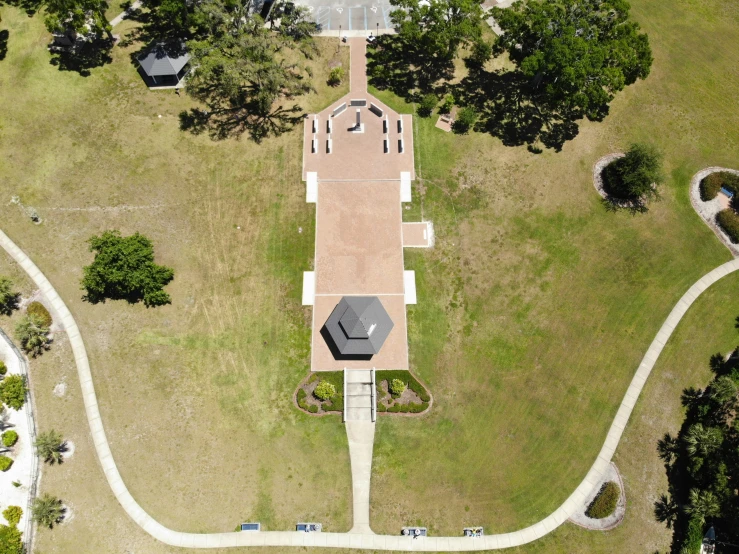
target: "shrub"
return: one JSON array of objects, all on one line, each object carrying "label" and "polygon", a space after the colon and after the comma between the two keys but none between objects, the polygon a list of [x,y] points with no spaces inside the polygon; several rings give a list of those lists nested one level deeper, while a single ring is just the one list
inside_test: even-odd
[{"label": "shrub", "polygon": [[11,447],[15,445],[18,439],[18,435],[16,431],[12,430],[9,430],[2,433],[2,442],[5,447]]},{"label": "shrub", "polygon": [[612,480],[604,483],[599,492],[586,510],[586,515],[591,518],[596,519],[601,519],[612,515],[615,511],[620,495],[620,489],[618,484]]},{"label": "shrub", "polygon": [[407,404],[401,404],[400,406],[400,410],[398,410],[402,413],[408,413],[409,409],[409,405]]},{"label": "shrub", "polygon": [[408,404],[409,410],[407,410],[411,413],[420,413],[424,411],[428,408],[428,403],[423,403],[419,404],[415,403]]},{"label": "shrub", "polygon": [[457,134],[467,134],[477,120],[477,114],[473,108],[468,106],[461,109],[457,114],[452,127],[453,132]]},{"label": "shrub", "polygon": [[336,388],[332,383],[325,381],[321,381],[316,387],[313,392],[314,396],[318,399],[324,401],[328,400],[333,397],[336,393]]},{"label": "shrub", "polygon": [[13,290],[13,283],[8,277],[0,277],[0,314],[9,316],[18,306],[18,302],[20,297],[19,293]]},{"label": "shrub", "polygon": [[699,517],[693,516],[689,521],[686,535],[684,541],[680,550],[680,554],[696,554],[700,552],[704,534],[703,531],[703,523]]},{"label": "shrub", "polygon": [[332,69],[329,74],[328,83],[331,86],[336,86],[340,85],[344,78],[345,72],[343,68],[339,66]]},{"label": "shrub", "polygon": [[314,405],[310,405],[308,408],[308,411],[313,414],[318,413],[318,406]]},{"label": "shrub", "polygon": [[153,244],[148,238],[138,233],[127,237],[122,237],[119,231],[106,231],[99,236],[94,236],[89,239],[90,251],[96,253],[92,264],[83,268],[82,288],[86,291],[85,300],[94,303],[103,302],[107,299],[123,299],[131,303],[142,301],[148,307],[171,303],[170,295],[162,289],[175,277],[171,268],[155,264]]},{"label": "shrub", "polygon": [[388,410],[386,405],[382,403],[378,403],[377,406],[377,411],[380,412],[387,412],[387,410]]},{"label": "shrub", "polygon": [[48,349],[50,341],[48,337],[49,329],[37,315],[31,314],[27,314],[16,324],[15,331],[16,337],[20,343],[23,350],[33,357],[40,355],[44,350]]},{"label": "shrub", "polygon": [[401,407],[398,403],[394,405],[387,408],[387,412],[393,413],[397,413],[400,412]]},{"label": "shrub", "polygon": [[426,390],[415,378],[411,373],[405,370],[379,370],[376,374],[377,383],[386,380],[388,384],[394,379],[399,379],[407,383],[407,387],[417,395],[418,395],[422,402],[426,403],[430,402],[430,396]]},{"label": "shrub", "polygon": [[655,186],[661,184],[664,179],[662,168],[662,155],[654,146],[645,144],[636,143],[631,145],[625,156],[615,160],[606,166],[602,173],[603,184],[607,193],[617,198],[638,200],[643,199],[654,199],[659,196]]},{"label": "shrub", "polygon": [[322,406],[324,411],[342,411],[344,407],[344,399],[342,394],[337,394],[331,398],[329,402],[328,402]]},{"label": "shrub", "polygon": [[433,94],[425,94],[421,99],[418,105],[417,112],[420,117],[430,117],[432,113],[438,102],[438,98]]},{"label": "shrub", "polygon": [[308,407],[306,400],[307,395],[306,391],[302,388],[300,388],[297,393],[297,402],[299,407],[307,411]]},{"label": "shrub", "polygon": [[399,379],[392,379],[389,384],[389,389],[393,397],[397,397],[401,395],[407,389],[406,383]]},{"label": "shrub", "polygon": [[6,472],[13,464],[13,460],[10,458],[4,455],[0,455],[0,471]]},{"label": "shrub", "polygon": [[739,216],[733,209],[725,209],[718,213],[716,217],[716,220],[719,225],[726,233],[733,243],[739,243]]},{"label": "shrub", "polygon": [[2,512],[3,516],[11,526],[17,526],[22,516],[23,512],[22,508],[18,506],[10,506]]},{"label": "shrub", "polygon": [[52,318],[50,314],[43,304],[39,302],[35,301],[28,305],[26,312],[29,315],[37,315],[42,323],[44,327],[50,327],[52,323]]},{"label": "shrub", "polygon": [[6,364],[2,361],[0,359],[0,375],[5,375],[7,372],[7,368]]},{"label": "shrub", "polygon": [[449,94],[445,98],[443,103],[439,109],[439,113],[444,114],[450,114],[453,107],[454,107],[455,101],[453,95]]},{"label": "shrub", "polygon": [[709,175],[700,181],[700,194],[701,200],[706,201],[714,199],[720,190],[723,184],[720,172],[716,172]]},{"label": "shrub", "polygon": [[0,383],[0,400],[7,406],[16,410],[18,410],[24,405],[27,391],[26,382],[24,376],[14,374],[7,377]]},{"label": "shrub", "polygon": [[23,554],[25,550],[22,540],[22,534],[16,526],[10,526],[0,525],[0,551],[4,554]]}]

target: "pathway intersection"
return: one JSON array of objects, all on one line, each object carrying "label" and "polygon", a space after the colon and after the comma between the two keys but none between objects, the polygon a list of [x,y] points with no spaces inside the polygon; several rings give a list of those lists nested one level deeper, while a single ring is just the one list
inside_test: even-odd
[{"label": "pathway intersection", "polygon": [[[148,534],[167,545],[189,548],[214,548],[255,546],[334,547],[349,549],[442,552],[494,550],[518,546],[534,541],[553,531],[577,511],[607,470],[638,397],[662,350],[682,318],[696,299],[715,282],[739,269],[739,259],[734,259],[716,268],[694,283],[677,303],[653,340],[629,386],[595,462],[581,483],[564,503],[551,514],[536,524],[514,532],[476,537],[411,537],[396,535],[376,535],[371,531],[369,519],[369,498],[374,422],[362,411],[368,377],[372,379],[372,370],[351,372],[347,380],[359,385],[354,392],[358,399],[356,419],[349,417],[347,427],[353,482],[354,525],[349,533],[278,531],[206,533],[183,533],[164,527],[141,508],[123,482],[108,443],[97,400],[90,366],[82,336],[74,318],[64,302],[45,276],[28,256],[6,235],[0,230],[0,245],[28,275],[57,314],[69,338],[78,372],[84,405],[92,438],[101,467],[111,489],[126,513]],[[324,185],[332,181],[323,181],[324,176],[341,178],[352,162],[350,157],[326,165],[318,164],[306,174],[308,200],[314,199],[320,206]],[[373,173],[361,175],[361,182],[396,196],[398,204],[407,196],[410,201],[410,173],[402,176],[398,172],[382,181],[367,181],[379,178]],[[366,91],[366,78],[358,74],[356,63],[364,64],[364,40],[352,41],[352,98],[374,100]],[[304,300],[315,300],[324,282],[319,239],[323,219],[317,208],[316,275],[305,279]],[[349,232],[345,263],[357,287],[363,283],[363,265],[352,262],[358,234]],[[365,160],[361,167],[376,167],[380,172],[412,161],[412,155],[404,159],[399,151],[394,162],[377,166]],[[396,218],[400,235],[400,262],[402,267],[402,218]],[[397,258],[387,254],[392,267],[397,267]],[[333,294],[353,293],[357,291],[329,290]],[[378,290],[363,289],[365,294],[378,295]],[[367,150],[360,153],[372,159],[375,154]],[[371,130],[367,119],[367,136],[377,136]],[[408,124],[407,138],[411,138],[411,128]],[[405,292],[393,296],[406,298]],[[400,336],[405,340],[405,325]],[[331,276],[330,264],[325,275]],[[367,234],[371,239],[373,232],[371,228]],[[403,288],[409,286],[404,277]],[[381,252],[378,259],[386,259]],[[344,187],[355,184],[344,182]],[[332,287],[329,277],[327,287]]]}]

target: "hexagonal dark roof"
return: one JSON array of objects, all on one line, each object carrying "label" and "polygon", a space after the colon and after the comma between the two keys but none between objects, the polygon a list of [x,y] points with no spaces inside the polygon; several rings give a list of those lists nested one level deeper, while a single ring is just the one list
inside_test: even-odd
[{"label": "hexagonal dark roof", "polygon": [[325,323],[325,327],[337,350],[341,355],[356,356],[371,356],[378,353],[394,325],[379,299],[374,296],[344,296],[337,305]]}]

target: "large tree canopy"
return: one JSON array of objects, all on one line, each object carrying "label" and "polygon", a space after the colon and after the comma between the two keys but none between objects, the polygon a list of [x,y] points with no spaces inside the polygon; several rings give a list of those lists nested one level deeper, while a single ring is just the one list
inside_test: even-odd
[{"label": "large tree canopy", "polygon": [[171,303],[170,296],[163,289],[173,278],[173,269],[155,264],[153,246],[150,240],[139,233],[123,238],[118,231],[105,231],[102,235],[93,237],[89,240],[91,252],[95,252],[95,258],[92,264],[83,268],[82,288],[86,291],[85,299],[93,303],[103,302],[107,299],[125,299],[132,304],[142,300],[147,307]]},{"label": "large tree canopy", "polygon": [[105,16],[105,12],[109,6],[106,0],[44,0],[46,15],[45,22],[49,32],[64,33],[70,29],[81,35],[105,33],[112,41],[111,27]]},{"label": "large tree canopy", "polygon": [[397,35],[384,35],[380,37],[380,48],[376,50],[370,63],[370,70],[378,84],[386,84],[402,94],[418,87],[423,92],[428,92],[437,80],[451,75],[453,68],[452,63],[462,45],[480,40],[483,11],[479,0],[391,0],[391,4],[399,9],[391,11],[391,19],[397,31]]},{"label": "large tree canopy", "polygon": [[[187,92],[207,106],[208,112],[199,112],[216,128],[215,136],[220,137],[247,130],[257,142],[269,134],[279,134],[291,128],[300,118],[300,108],[296,105],[286,108],[278,101],[296,97],[312,90],[306,69],[298,63],[301,58],[310,54],[313,39],[305,34],[302,19],[305,13],[299,9],[282,32],[273,31],[265,27],[264,21],[251,11],[251,3],[247,0],[205,0],[196,7],[193,20],[203,31],[202,39],[189,41],[188,46],[193,66],[197,68],[188,79]],[[192,116],[183,115],[183,123]]]},{"label": "large tree canopy", "polygon": [[646,34],[640,33],[637,23],[629,21],[629,4],[624,0],[561,0],[557,2],[532,0],[524,4],[520,0],[507,9],[493,8],[492,13],[503,32],[496,45],[499,51],[507,51],[511,59],[530,81],[531,86],[543,92],[538,101],[571,113],[575,117],[584,115],[591,119],[600,119],[607,113],[608,105],[616,93],[639,78],[643,79],[648,76],[652,62],[652,55]]}]

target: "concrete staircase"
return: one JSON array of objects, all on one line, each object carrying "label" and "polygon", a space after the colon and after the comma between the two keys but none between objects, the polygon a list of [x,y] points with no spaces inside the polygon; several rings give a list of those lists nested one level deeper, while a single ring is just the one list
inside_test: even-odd
[{"label": "concrete staircase", "polygon": [[374,422],[376,418],[376,397],[375,376],[374,369],[368,370],[352,370],[344,369],[344,421],[369,421]]}]

